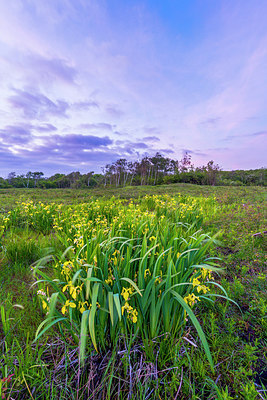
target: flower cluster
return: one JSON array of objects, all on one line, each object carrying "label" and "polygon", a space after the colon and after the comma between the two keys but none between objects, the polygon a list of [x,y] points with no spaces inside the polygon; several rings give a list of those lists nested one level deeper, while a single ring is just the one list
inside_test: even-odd
[{"label": "flower cluster", "polygon": [[125,301],[127,301],[131,298],[130,297],[133,293],[133,289],[131,287],[127,288],[123,287],[121,294]]},{"label": "flower cluster", "polygon": [[[73,330],[73,337],[80,341],[80,335],[84,335],[84,329],[89,329],[89,334],[95,349],[100,344],[111,341],[120,333],[126,334],[130,331],[138,336],[140,329],[146,329],[145,334],[152,339],[163,332],[175,333],[184,322],[184,310],[174,300],[181,296],[192,309],[196,303],[209,295],[210,288],[209,281],[213,278],[206,259],[206,243],[211,239],[199,230],[206,199],[197,200],[188,196],[147,196],[134,202],[120,199],[100,200],[90,200],[86,203],[73,205],[56,206],[52,209],[43,205],[45,219],[52,217],[52,229],[66,250],[53,265],[55,276],[45,275],[41,269],[36,272],[37,277],[41,276],[40,289],[45,284],[52,293],[50,300],[45,288],[43,293],[39,293],[45,311],[50,309],[49,320],[53,312],[57,319],[62,321],[63,329]],[[36,208],[31,204],[24,208],[24,213],[38,215],[41,204]]]},{"label": "flower cluster", "polygon": [[122,316],[126,310],[127,314],[127,318],[131,320],[134,323],[136,323],[138,319],[137,318],[138,314],[137,310],[130,306],[128,302],[126,301],[124,305],[123,307],[122,305]]}]

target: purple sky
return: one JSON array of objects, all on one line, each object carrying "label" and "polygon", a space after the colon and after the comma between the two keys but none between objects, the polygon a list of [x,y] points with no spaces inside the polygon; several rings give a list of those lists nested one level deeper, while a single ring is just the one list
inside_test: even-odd
[{"label": "purple sky", "polygon": [[47,175],[75,170],[100,172],[102,166],[119,158],[134,160],[159,151],[170,158],[180,159],[185,151],[189,151],[196,166],[202,165],[212,159],[224,169],[248,169],[266,166],[267,98],[267,0],[191,0],[143,0],[14,0],[10,1],[0,0],[0,176],[6,176],[11,170],[22,174],[29,170],[42,171]]}]

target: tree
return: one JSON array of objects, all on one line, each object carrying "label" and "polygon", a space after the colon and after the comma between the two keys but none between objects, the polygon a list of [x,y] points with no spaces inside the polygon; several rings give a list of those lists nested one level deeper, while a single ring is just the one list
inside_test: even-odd
[{"label": "tree", "polygon": [[193,164],[191,162],[191,155],[187,152],[185,152],[185,153],[179,165],[180,165],[180,172],[186,172],[190,170],[193,170],[194,168]]},{"label": "tree", "polygon": [[207,163],[207,166],[204,167],[204,170],[206,173],[207,184],[215,186],[213,185],[215,185],[217,181],[217,177],[220,170],[220,168],[218,164],[215,164],[213,160],[212,160]]},{"label": "tree", "polygon": [[16,177],[16,173],[15,172],[11,172],[8,174],[8,178],[7,179],[9,184],[13,185],[14,183],[14,181]]},{"label": "tree", "polygon": [[43,175],[44,177],[44,173],[42,172],[33,172],[32,175],[32,177],[34,181],[34,187],[38,186],[37,185],[37,183],[41,178]]}]

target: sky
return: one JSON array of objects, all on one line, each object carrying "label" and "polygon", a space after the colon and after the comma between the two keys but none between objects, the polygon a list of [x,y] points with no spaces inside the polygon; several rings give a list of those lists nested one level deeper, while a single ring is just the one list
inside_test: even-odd
[{"label": "sky", "polygon": [[223,170],[266,168],[267,128],[267,5],[266,0],[99,0],[0,0],[0,176],[5,177],[12,171],[21,174],[29,171],[42,171],[47,177],[57,172],[66,173],[78,170],[84,174],[90,171],[101,172],[102,167],[121,158],[131,161],[160,152],[163,156],[180,160],[185,152],[191,154],[194,165],[201,166],[213,159]]}]

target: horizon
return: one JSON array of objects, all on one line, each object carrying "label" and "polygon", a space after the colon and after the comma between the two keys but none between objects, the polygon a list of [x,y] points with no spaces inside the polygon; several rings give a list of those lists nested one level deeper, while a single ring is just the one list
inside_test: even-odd
[{"label": "horizon", "polygon": [[196,167],[213,160],[225,171],[260,169],[266,166],[267,104],[267,2],[260,0],[255,4],[252,0],[231,2],[227,0],[216,2],[209,0],[176,3],[170,0],[162,2],[131,0],[92,1],[48,0],[44,3],[39,0],[15,1],[10,4],[0,0],[0,128],[0,176],[4,177],[14,170],[19,175],[31,171],[43,171],[45,176],[76,171],[102,173],[100,168],[121,158],[131,161],[160,152],[165,157],[180,160],[185,152],[189,152]]},{"label": "horizon", "polygon": [[[22,172],[21,174],[16,172],[17,171],[10,171],[9,174],[15,173],[16,177],[22,176],[26,177],[27,172],[33,173],[32,174],[37,172],[39,173],[43,173],[43,176],[39,179],[48,179],[53,176],[58,174],[67,176],[68,174],[75,173],[80,173],[81,175],[85,175],[89,173],[92,173],[92,177],[94,175],[98,175],[106,176],[101,167],[101,170],[96,172],[94,171],[81,172],[79,169],[71,171],[67,173],[64,173],[58,170],[59,171],[54,171],[54,173],[50,175],[47,175],[42,172],[44,171],[38,171],[33,169],[32,171]],[[221,172],[235,172],[242,171],[246,172],[251,171],[266,170],[266,167],[261,167],[254,169],[243,169],[229,170],[221,169],[219,165],[219,168],[218,173]],[[192,163],[191,167],[193,167],[193,171],[197,168],[205,168],[206,166],[207,165],[203,165],[198,167],[196,166]],[[0,178],[2,178],[6,180],[8,180],[8,175],[4,176],[0,176]],[[188,171],[184,171],[183,173],[191,172],[190,167],[188,167],[189,169]],[[137,160],[135,161],[139,162],[142,160]],[[177,161],[181,162],[179,160],[175,160],[173,161]],[[213,162],[215,161],[213,160],[209,160]],[[179,174],[182,173],[182,172],[179,172]],[[214,164],[216,165],[216,161]],[[104,165],[103,168],[104,170]]]}]

